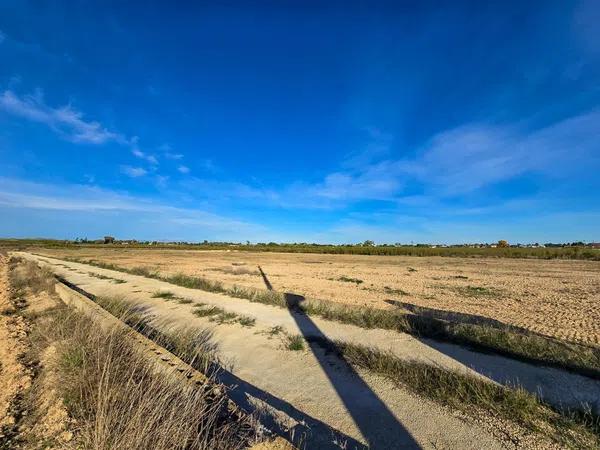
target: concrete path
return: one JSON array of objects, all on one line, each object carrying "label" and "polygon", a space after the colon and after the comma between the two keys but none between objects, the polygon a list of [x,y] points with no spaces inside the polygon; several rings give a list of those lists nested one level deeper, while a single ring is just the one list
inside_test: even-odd
[{"label": "concrete path", "polygon": [[[503,442],[480,427],[468,424],[433,403],[412,395],[369,373],[357,372],[315,345],[302,352],[285,351],[281,338],[268,336],[272,327],[281,327],[289,333],[367,344],[391,351],[401,358],[418,360],[450,369],[466,371],[501,382],[514,382],[518,380],[528,389],[542,392],[547,398],[566,403],[600,398],[600,383],[592,380],[555,369],[537,367],[505,358],[471,352],[460,347],[416,339],[409,335],[383,330],[369,330],[301,315],[291,315],[289,310],[197,290],[179,287],[160,281],[52,258],[20,253],[18,255],[46,264],[70,282],[95,295],[119,296],[139,305],[158,318],[180,324],[196,324],[212,329],[220,354],[231,368],[222,375],[227,385],[238,385],[237,401],[258,404],[277,411],[292,423],[292,430],[305,430],[311,448],[345,447],[358,448],[366,444],[376,448],[502,448]],[[178,296],[255,318],[256,326],[249,328],[238,325],[219,325],[192,315],[193,304],[179,304],[150,296],[159,290],[172,292]],[[124,280],[121,285],[89,274],[94,274]],[[304,427],[293,426],[298,422],[306,422]]]}]

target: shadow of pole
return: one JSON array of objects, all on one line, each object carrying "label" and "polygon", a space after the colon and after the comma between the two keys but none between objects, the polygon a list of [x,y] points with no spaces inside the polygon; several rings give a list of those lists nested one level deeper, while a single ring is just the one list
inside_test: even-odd
[{"label": "shadow of pole", "polygon": [[[367,443],[370,449],[419,449],[420,447],[403,425],[399,422],[383,401],[376,394],[343,357],[333,342],[329,340],[313,321],[300,309],[300,304],[305,300],[303,296],[285,292],[284,296],[289,311],[313,354],[345,408]],[[272,291],[272,286],[263,270],[259,266],[259,270],[268,289]],[[337,356],[335,365],[328,356],[329,352]],[[345,447],[349,448],[361,448],[359,447]]]},{"label": "shadow of pole", "polygon": [[262,269],[261,266],[258,266],[258,269],[268,290],[273,290],[273,288],[271,284],[266,275]]},{"label": "shadow of pole", "polygon": [[324,423],[299,410],[289,403],[243,380],[221,366],[215,372],[218,381],[228,387],[228,395],[240,408],[249,413],[257,411],[256,405],[251,402],[249,396],[259,400],[273,409],[285,414],[298,424],[290,428],[285,428],[270,410],[266,415],[262,410],[259,414],[261,424],[274,433],[288,439],[299,448],[327,450],[354,449],[367,450],[366,446],[353,438],[344,434]]}]

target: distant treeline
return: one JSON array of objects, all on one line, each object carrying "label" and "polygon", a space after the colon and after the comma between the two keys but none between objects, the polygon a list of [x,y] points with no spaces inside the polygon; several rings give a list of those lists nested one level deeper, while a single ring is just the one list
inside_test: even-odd
[{"label": "distant treeline", "polygon": [[2,239],[0,243],[0,247],[7,247],[17,249],[24,249],[32,247],[59,248],[101,248],[121,249],[125,248],[146,249],[185,249],[253,251],[295,253],[347,254],[354,255],[407,256],[425,257],[430,256],[455,257],[487,257],[510,258],[567,259],[596,260],[600,261],[600,249],[582,243],[562,244],[549,244],[544,247],[519,247],[515,246],[503,247],[496,247],[489,245],[476,247],[463,246],[395,245],[356,244],[338,245],[314,244],[303,243],[297,244],[287,244],[267,243],[249,244],[218,242],[187,243],[183,242],[171,243],[131,241],[122,241],[112,240],[105,244],[103,240],[93,241],[76,241],[33,239]]}]

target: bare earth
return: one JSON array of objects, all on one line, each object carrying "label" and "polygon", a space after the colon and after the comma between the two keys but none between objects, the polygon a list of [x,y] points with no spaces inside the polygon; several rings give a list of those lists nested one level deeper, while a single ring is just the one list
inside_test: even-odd
[{"label": "bare earth", "polygon": [[13,309],[9,297],[9,290],[7,258],[0,254],[0,442],[4,436],[4,432],[10,432],[15,423],[12,408],[15,398],[30,386],[31,377],[29,372],[19,360],[27,348],[25,343],[26,333],[26,325],[21,317],[9,315]]},{"label": "bare earth", "polygon": [[267,253],[228,251],[103,249],[52,250],[43,249],[40,253],[58,257],[73,257],[96,260],[130,268],[141,266],[151,267],[165,274],[183,273],[248,287],[265,288],[264,282],[257,269],[260,264],[275,290],[291,292],[313,298],[326,299],[342,303],[365,305],[381,308],[394,308],[390,300],[416,306],[485,317],[565,340],[600,346],[600,261],[471,258],[407,257]]}]

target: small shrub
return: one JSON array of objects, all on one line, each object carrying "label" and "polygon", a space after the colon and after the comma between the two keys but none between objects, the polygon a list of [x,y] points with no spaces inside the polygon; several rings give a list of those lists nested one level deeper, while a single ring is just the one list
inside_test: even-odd
[{"label": "small shrub", "polygon": [[235,319],[238,317],[236,313],[223,311],[223,312],[213,316],[210,320],[219,324],[230,323]]},{"label": "small shrub", "polygon": [[287,335],[287,339],[286,346],[287,349],[293,351],[299,351],[304,350],[305,346],[305,342],[302,336],[300,335]]},{"label": "small shrub", "polygon": [[282,326],[273,326],[268,332],[269,335],[272,336],[278,335],[280,333],[284,330]]},{"label": "small shrub", "polygon": [[248,316],[241,316],[238,321],[241,325],[247,327],[251,327],[255,326],[256,322],[256,319]]},{"label": "small shrub", "polygon": [[194,309],[193,314],[199,317],[208,317],[224,313],[224,310],[215,306],[210,306],[212,307],[204,308],[202,307]]}]

